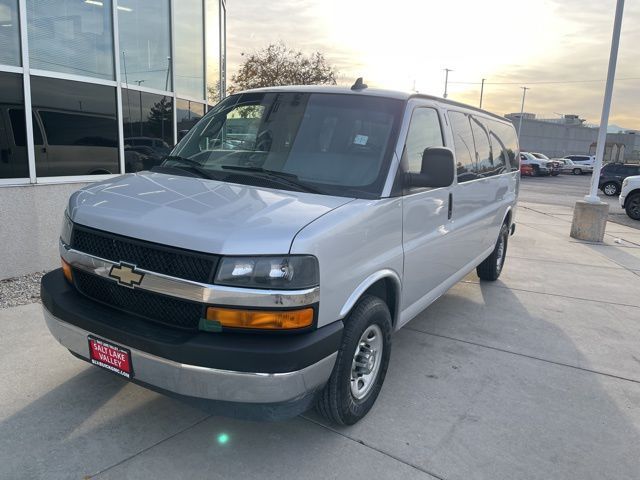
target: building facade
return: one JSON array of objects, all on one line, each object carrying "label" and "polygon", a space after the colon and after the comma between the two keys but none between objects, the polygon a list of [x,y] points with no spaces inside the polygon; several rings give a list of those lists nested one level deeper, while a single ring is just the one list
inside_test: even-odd
[{"label": "building facade", "polygon": [[114,175],[146,169],[154,166],[225,91],[226,67],[226,0],[0,0],[0,278],[51,268],[56,264],[57,232],[65,202],[71,192],[89,182],[110,178]]},{"label": "building facade", "polygon": [[[594,155],[597,143],[598,128],[587,124],[577,115],[564,115],[559,118],[548,119],[538,118],[532,113],[524,113],[520,124],[520,113],[510,113],[505,116],[511,120],[516,129],[520,128],[519,142],[522,151],[540,152],[552,158],[559,158],[571,154],[587,154]],[[640,133],[630,130],[616,133],[608,133],[604,156],[604,162],[640,162]]]}]

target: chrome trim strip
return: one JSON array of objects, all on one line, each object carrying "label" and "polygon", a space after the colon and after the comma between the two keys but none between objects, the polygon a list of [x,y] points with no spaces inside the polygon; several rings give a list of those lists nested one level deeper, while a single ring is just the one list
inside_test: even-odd
[{"label": "chrome trim strip", "polygon": [[[134,371],[134,379],[181,395],[216,400],[247,403],[277,403],[299,399],[323,386],[330,376],[337,357],[337,351],[312,365],[300,370],[282,373],[264,373],[242,372],[203,367],[175,362],[123,345],[119,342],[112,342],[127,348],[131,351],[131,360]],[[56,317],[43,306],[43,312],[48,329],[62,346],[89,360],[89,350],[87,338],[90,332],[65,322]]]},{"label": "chrome trim strip", "polygon": [[[243,288],[207,284],[170,276],[142,269],[136,268],[136,272],[143,273],[144,277],[140,285],[133,287],[153,292],[183,299],[207,304],[252,307],[288,307],[307,306],[319,301],[319,287],[301,290],[274,290]],[[61,241],[59,248],[61,257],[75,268],[117,283],[117,280],[109,276],[110,269],[120,263],[94,256],[72,249]]]}]

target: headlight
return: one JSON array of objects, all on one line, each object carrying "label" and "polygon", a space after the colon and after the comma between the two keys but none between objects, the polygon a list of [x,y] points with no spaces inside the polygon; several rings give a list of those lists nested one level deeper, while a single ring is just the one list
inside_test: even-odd
[{"label": "headlight", "polygon": [[73,224],[68,215],[67,211],[65,209],[60,236],[61,241],[67,245],[71,244],[71,239]]},{"label": "headlight", "polygon": [[226,257],[221,260],[214,283],[229,286],[274,289],[302,289],[314,287],[319,284],[319,271],[317,259],[313,256],[297,255],[288,256],[250,257]]}]

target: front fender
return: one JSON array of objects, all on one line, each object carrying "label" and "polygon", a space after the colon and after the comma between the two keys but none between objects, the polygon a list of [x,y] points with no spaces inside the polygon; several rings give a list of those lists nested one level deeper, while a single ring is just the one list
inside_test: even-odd
[{"label": "front fender", "polygon": [[392,281],[395,289],[395,294],[396,304],[392,313],[392,317],[396,318],[399,311],[400,296],[401,288],[401,281],[398,273],[390,269],[383,269],[372,274],[362,281],[358,286],[351,294],[340,310],[340,319],[344,318],[351,310],[367,289],[380,280],[388,278]]}]

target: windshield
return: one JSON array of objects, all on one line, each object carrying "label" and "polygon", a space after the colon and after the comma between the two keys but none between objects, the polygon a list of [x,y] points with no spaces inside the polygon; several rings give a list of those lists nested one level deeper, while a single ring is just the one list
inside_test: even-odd
[{"label": "windshield", "polygon": [[387,173],[404,105],[400,100],[361,95],[326,94],[291,92],[242,93],[228,97],[216,106],[183,138],[160,168],[195,170],[202,176],[236,183],[315,192],[332,195],[367,198],[374,198],[380,195]]},{"label": "windshield", "polygon": [[533,156],[539,159],[548,160],[550,159],[545,155],[540,153],[532,153]]}]

